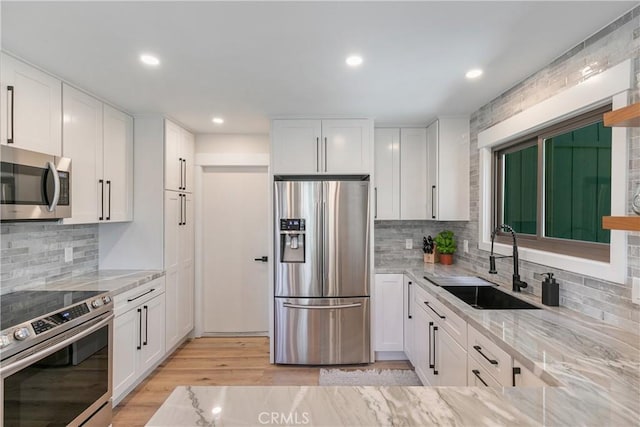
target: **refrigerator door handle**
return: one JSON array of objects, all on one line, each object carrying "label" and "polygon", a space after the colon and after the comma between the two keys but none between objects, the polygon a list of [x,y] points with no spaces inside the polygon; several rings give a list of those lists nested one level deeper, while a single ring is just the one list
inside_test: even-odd
[{"label": "refrigerator door handle", "polygon": [[331,309],[339,309],[352,308],[361,307],[362,305],[361,303],[357,303],[338,305],[303,305],[287,303],[283,303],[284,308],[305,309],[324,309],[322,310]]}]

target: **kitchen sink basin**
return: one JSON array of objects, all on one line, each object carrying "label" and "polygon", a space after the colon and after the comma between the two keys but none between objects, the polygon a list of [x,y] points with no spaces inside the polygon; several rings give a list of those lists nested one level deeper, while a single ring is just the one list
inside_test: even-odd
[{"label": "kitchen sink basin", "polygon": [[501,291],[491,286],[440,286],[475,309],[500,310],[540,309],[540,308],[519,299],[511,295]]}]

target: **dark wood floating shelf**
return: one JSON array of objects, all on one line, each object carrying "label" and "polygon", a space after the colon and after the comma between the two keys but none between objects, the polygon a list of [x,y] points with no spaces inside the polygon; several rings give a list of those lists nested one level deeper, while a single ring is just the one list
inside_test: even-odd
[{"label": "dark wood floating shelf", "polygon": [[640,103],[636,103],[604,114],[604,126],[613,127],[640,127]]},{"label": "dark wood floating shelf", "polygon": [[602,226],[604,229],[615,230],[640,231],[640,216],[606,216],[602,218]]}]

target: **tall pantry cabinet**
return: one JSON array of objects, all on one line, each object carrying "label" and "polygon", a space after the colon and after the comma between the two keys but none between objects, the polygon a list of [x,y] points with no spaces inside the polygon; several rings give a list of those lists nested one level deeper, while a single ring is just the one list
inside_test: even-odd
[{"label": "tall pantry cabinet", "polygon": [[166,291],[165,323],[166,327],[165,345],[167,352],[171,352],[194,328],[194,255],[195,250],[193,180],[194,172],[194,136],[178,125],[158,115],[135,116],[134,173],[134,195],[135,213],[133,222],[110,224],[107,229],[101,225],[99,242],[100,269],[144,269],[165,271]]},{"label": "tall pantry cabinet", "polygon": [[194,252],[193,199],[192,195],[193,187],[194,136],[171,121],[165,120],[165,202],[164,207],[165,219],[164,260],[166,276],[166,293],[167,297],[166,312],[166,338],[167,348],[171,348],[194,328]]}]

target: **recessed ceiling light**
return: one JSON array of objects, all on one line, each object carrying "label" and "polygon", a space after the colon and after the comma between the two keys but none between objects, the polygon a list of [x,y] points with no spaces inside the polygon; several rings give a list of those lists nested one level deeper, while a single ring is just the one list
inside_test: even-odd
[{"label": "recessed ceiling light", "polygon": [[480,77],[483,73],[484,72],[480,69],[474,69],[470,70],[465,74],[466,78],[470,79],[474,79]]},{"label": "recessed ceiling light", "polygon": [[213,123],[218,124],[222,124],[224,123],[224,119],[219,117],[214,117],[212,120]]},{"label": "recessed ceiling light", "polygon": [[144,54],[140,55],[140,61],[146,65],[153,66],[157,66],[160,64],[160,60],[155,56],[150,54]]},{"label": "recessed ceiling light", "polygon": [[362,64],[363,60],[362,56],[356,55],[352,55],[346,58],[346,64],[351,67],[356,67]]}]

